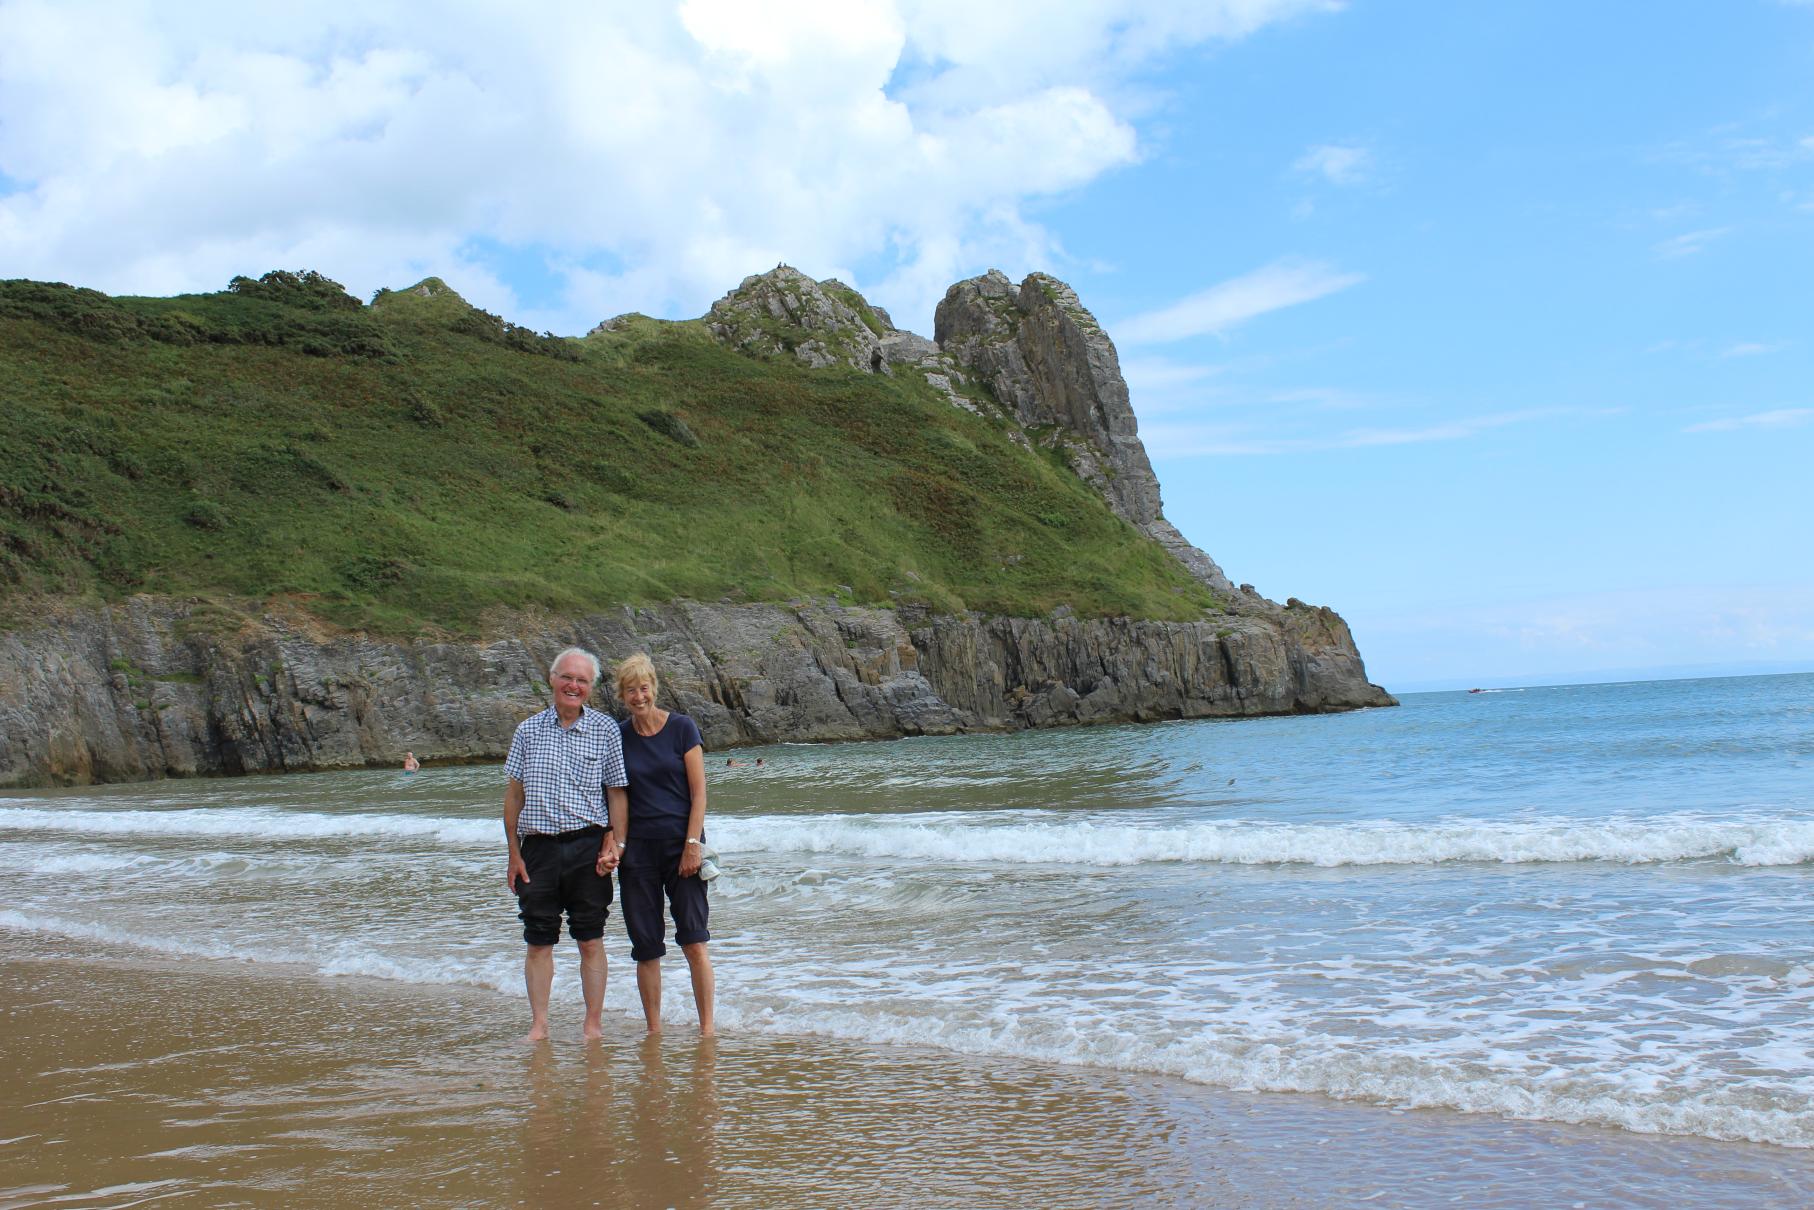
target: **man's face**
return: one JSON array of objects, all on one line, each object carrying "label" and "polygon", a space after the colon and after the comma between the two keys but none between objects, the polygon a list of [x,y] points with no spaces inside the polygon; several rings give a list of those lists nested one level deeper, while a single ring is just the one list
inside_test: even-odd
[{"label": "man's face", "polygon": [[554,669],[552,688],[557,709],[565,714],[579,711],[587,703],[594,685],[590,662],[578,656],[567,656],[558,661]]}]

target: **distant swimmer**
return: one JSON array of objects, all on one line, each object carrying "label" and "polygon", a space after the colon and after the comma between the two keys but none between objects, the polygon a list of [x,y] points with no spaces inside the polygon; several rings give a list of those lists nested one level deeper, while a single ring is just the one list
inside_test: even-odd
[{"label": "distant swimmer", "polygon": [[728,758],[725,763],[727,767],[736,767],[741,766],[743,762]]},{"label": "distant swimmer", "polygon": [[406,751],[406,755],[403,764],[403,771],[406,773],[413,773],[419,770],[420,766],[419,761],[415,757],[412,751]]},{"label": "distant swimmer", "polygon": [[764,759],[759,757],[755,760],[755,765],[758,767],[762,767],[764,764]]}]

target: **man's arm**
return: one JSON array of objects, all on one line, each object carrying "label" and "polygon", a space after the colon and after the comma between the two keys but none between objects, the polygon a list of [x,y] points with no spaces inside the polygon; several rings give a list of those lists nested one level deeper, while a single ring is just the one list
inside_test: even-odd
[{"label": "man's arm", "polygon": [[508,844],[507,886],[512,892],[516,893],[516,882],[519,876],[524,884],[528,884],[530,879],[520,851],[517,829],[518,821],[525,804],[524,784],[516,778],[510,778],[507,782],[503,811],[503,820]]},{"label": "man's arm", "polygon": [[620,860],[623,849],[627,826],[627,789],[621,786],[606,786],[605,790],[610,828],[603,840],[597,864],[599,873],[606,873],[615,868]]}]

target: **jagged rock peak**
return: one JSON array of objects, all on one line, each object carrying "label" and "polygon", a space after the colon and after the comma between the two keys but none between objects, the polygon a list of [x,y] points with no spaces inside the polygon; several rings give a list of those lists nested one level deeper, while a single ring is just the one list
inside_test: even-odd
[{"label": "jagged rock peak", "polygon": [[1162,544],[1201,581],[1228,595],[1238,592],[1209,557],[1189,543],[1163,517],[1159,486],[1143,445],[1113,342],[1067,283],[1043,273],[1029,274],[1017,288],[1003,272],[993,270],[951,285],[935,313],[935,338],[940,349],[993,392],[1025,429],[1051,427],[1054,442],[1062,444],[1077,472],[1098,489],[1118,515]]},{"label": "jagged rock peak", "polygon": [[1158,485],[1137,434],[1137,426],[1113,343],[1067,284],[1044,274],[1030,274],[1017,289],[999,269],[952,285],[935,311],[935,338],[940,348],[989,386],[1024,428],[1055,426],[1063,434],[1083,440],[1069,443],[1074,465],[1103,491],[1124,518],[1142,528],[1161,514]]},{"label": "jagged rock peak", "polygon": [[791,355],[815,368],[844,362],[862,370],[881,371],[886,363],[881,341],[893,327],[851,287],[832,278],[819,283],[791,266],[780,265],[766,273],[749,276],[712,306],[705,319],[708,328],[721,342],[758,355]]},{"label": "jagged rock peak", "polygon": [[965,375],[927,338],[895,328],[887,311],[868,302],[856,289],[834,278],[817,281],[789,265],[779,265],[766,273],[750,276],[714,304],[704,319],[708,330],[723,344],[757,356],[791,356],[813,368],[843,364],[868,372],[892,375],[896,366],[913,367],[954,405],[975,412],[976,403],[964,393]]}]

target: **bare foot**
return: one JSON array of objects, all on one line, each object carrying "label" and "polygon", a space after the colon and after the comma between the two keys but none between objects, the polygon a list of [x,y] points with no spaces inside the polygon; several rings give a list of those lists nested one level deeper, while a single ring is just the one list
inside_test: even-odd
[{"label": "bare foot", "polygon": [[589,1040],[601,1040],[604,1035],[601,1022],[589,1020],[583,1025],[583,1036]]},{"label": "bare foot", "polygon": [[532,1043],[547,1041],[549,1037],[548,1029],[545,1023],[535,1023],[523,1040],[527,1042]]}]

